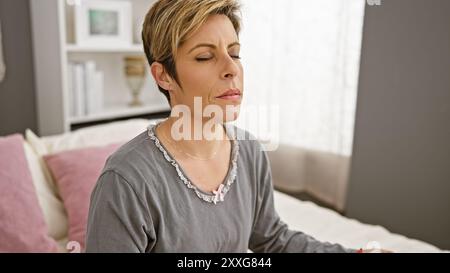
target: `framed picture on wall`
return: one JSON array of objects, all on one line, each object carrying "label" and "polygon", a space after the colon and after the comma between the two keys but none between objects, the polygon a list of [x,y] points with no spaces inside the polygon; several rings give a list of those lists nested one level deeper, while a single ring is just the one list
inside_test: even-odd
[{"label": "framed picture on wall", "polygon": [[126,1],[89,0],[91,1],[81,1],[80,5],[75,5],[75,39],[77,45],[86,46],[126,46],[132,44],[132,24],[131,3]]}]

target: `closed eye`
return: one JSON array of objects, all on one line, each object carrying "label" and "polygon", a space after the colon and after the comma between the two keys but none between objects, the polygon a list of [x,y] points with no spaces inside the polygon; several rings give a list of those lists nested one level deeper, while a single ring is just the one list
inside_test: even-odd
[{"label": "closed eye", "polygon": [[209,60],[213,58],[196,58],[196,60],[200,62],[204,62]]},{"label": "closed eye", "polygon": [[[196,58],[197,61],[201,62],[205,62],[212,59],[213,58]],[[238,55],[230,55],[232,58],[236,59],[240,59],[242,58]]]}]

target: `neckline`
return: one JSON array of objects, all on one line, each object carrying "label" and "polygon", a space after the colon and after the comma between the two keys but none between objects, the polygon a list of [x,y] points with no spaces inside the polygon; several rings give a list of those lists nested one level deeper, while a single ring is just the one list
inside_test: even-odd
[{"label": "neckline", "polygon": [[[156,128],[165,120],[163,120],[154,125],[151,129],[154,136],[158,139],[160,144],[162,147],[173,161],[177,164],[180,171],[187,180],[189,180],[193,187],[194,187],[200,192],[204,194],[209,195],[215,196],[216,195],[211,192],[207,192],[199,188],[187,174],[184,170],[183,168],[174,157],[172,153],[167,149],[165,145],[161,142],[160,137],[158,137],[156,133]],[[233,145],[231,145],[232,149],[231,150],[230,159],[229,157],[230,162],[228,166],[226,175],[225,177],[219,185],[219,186],[223,184],[225,187],[225,184],[228,179],[231,172],[232,167],[233,149]],[[228,134],[226,129],[224,125],[225,131],[227,134],[228,136]]]},{"label": "neckline", "polygon": [[[215,204],[221,200],[223,203],[223,199],[224,198],[218,200],[218,195],[212,192],[206,192],[196,186],[192,181],[178,162],[174,158],[172,154],[166,149],[164,145],[159,139],[156,135],[156,131],[155,130],[158,125],[166,120],[167,118],[156,122],[149,125],[147,130],[149,136],[153,141],[155,145],[162,153],[164,157],[176,170],[179,177],[186,186],[190,189],[194,191],[199,198],[205,201],[214,203]],[[222,197],[224,197],[229,190],[232,184],[234,183],[237,171],[237,160],[239,153],[239,144],[237,140],[230,135],[229,130],[226,123],[224,126],[225,132],[232,143],[231,147],[230,162],[226,175],[222,182],[219,186],[223,185],[222,192]]]}]

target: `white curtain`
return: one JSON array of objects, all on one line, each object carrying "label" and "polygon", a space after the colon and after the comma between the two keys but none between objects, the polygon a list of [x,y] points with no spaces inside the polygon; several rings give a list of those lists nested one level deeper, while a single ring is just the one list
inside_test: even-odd
[{"label": "white curtain", "polygon": [[[313,151],[305,156],[295,156],[290,148],[279,149],[276,157],[279,162],[272,162],[272,167],[280,167],[277,173],[285,176],[281,181],[288,181],[286,186],[306,191],[341,210],[345,207],[345,197],[347,188],[349,165],[352,148],[362,31],[365,0],[241,0],[243,7],[243,28],[240,38],[242,46],[241,53],[245,76],[244,88],[245,92],[240,118],[236,122],[238,126],[245,128],[261,139],[270,140],[279,144],[297,147],[299,151]],[[273,150],[273,143],[268,150]],[[288,158],[294,158],[293,162]]]},{"label": "white curtain", "polygon": [[261,124],[248,122],[246,108],[254,110],[255,106],[261,107],[279,105],[279,131],[271,127],[271,136],[279,138],[279,142],[296,146],[344,155],[351,155],[356,102],[357,84],[364,9],[365,0],[242,0],[243,8],[243,30],[240,37],[242,46],[241,54],[245,72],[245,95],[241,118],[236,122],[258,136],[268,134],[266,128],[261,129]]}]

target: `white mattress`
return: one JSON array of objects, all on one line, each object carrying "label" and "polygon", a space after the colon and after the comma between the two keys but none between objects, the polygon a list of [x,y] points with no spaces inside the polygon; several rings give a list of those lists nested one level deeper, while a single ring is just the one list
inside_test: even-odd
[{"label": "white mattress", "polygon": [[275,207],[282,220],[288,224],[290,228],[301,231],[314,237],[319,240],[342,244],[347,247],[358,249],[373,241],[378,241],[382,248],[396,252],[441,252],[441,250],[425,242],[408,238],[404,236],[392,233],[380,226],[364,224],[355,220],[347,218],[331,210],[319,206],[311,202],[305,201],[301,201],[288,195],[275,191]]}]

